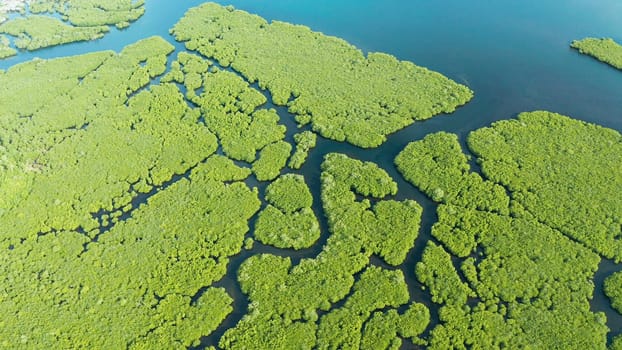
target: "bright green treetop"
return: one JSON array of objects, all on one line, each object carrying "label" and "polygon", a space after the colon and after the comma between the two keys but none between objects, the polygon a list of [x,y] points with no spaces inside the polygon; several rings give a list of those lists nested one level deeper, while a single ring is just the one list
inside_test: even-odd
[{"label": "bright green treetop", "polygon": [[306,27],[276,21],[269,23],[260,17],[213,3],[208,3],[192,9],[171,30],[176,39],[186,43],[186,47],[216,60],[223,66],[230,66],[252,82],[258,82],[260,87],[269,89],[276,104],[288,106],[302,124],[311,122],[313,130],[330,139],[348,142],[361,147],[375,147],[386,141],[386,135],[401,129],[417,120],[427,119],[439,113],[449,113],[470,100],[473,93],[466,87],[458,84],[437,73],[382,53],[371,53],[366,56],[359,50],[343,40],[312,31]]},{"label": "bright green treetop", "polygon": [[580,53],[589,55],[618,69],[622,69],[622,46],[610,38],[604,38],[600,39],[596,38],[587,38],[580,40],[576,40],[571,43],[571,47],[577,49]]}]

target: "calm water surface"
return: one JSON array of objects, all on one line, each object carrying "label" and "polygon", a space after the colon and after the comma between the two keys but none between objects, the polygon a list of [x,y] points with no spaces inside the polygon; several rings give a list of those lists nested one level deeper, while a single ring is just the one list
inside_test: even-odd
[{"label": "calm water surface", "polygon": [[[366,150],[321,139],[302,170],[316,197],[315,210],[322,217],[319,201],[319,166],[325,153],[336,151],[343,152],[357,158],[376,162],[388,171],[399,184],[398,198],[414,198],[424,206],[424,220],[421,235],[403,267],[413,299],[430,304],[429,296],[422,293],[414,277],[414,264],[420,255],[435,218],[435,205],[402,179],[392,165],[394,156],[409,142],[435,131],[444,130],[456,133],[463,139],[469,132],[498,120],[515,117],[519,112],[545,109],[622,131],[622,73],[591,58],[581,55],[569,48],[570,41],[588,36],[608,36],[622,43],[622,2],[615,0],[516,1],[452,0],[377,0],[339,1],[317,0],[240,0],[218,2],[258,14],[268,19],[304,24],[315,30],[343,38],[366,52],[386,52],[439,72],[470,87],[476,93],[473,100],[450,116],[441,116],[412,126],[394,134],[381,148]],[[1,69],[36,57],[51,58],[108,49],[117,50],[147,36],[160,35],[175,43],[167,32],[188,9],[204,2],[196,0],[176,1],[146,0],[146,14],[129,28],[121,31],[115,29],[103,39],[93,42],[72,44],[20,55],[0,62]],[[213,336],[205,339],[206,344],[215,342],[227,326],[233,326],[245,311],[246,299],[234,282],[235,270],[247,255],[262,252],[285,254],[289,252],[258,245],[253,251],[241,254],[232,260],[230,273],[220,284],[228,289],[235,298],[236,311]],[[604,260],[595,277],[595,298],[592,304],[593,310],[606,312],[611,335],[622,333],[622,317],[612,309],[602,291],[602,280],[621,267]],[[296,253],[296,259],[315,256],[321,248],[321,241],[316,247]],[[288,120],[289,133],[294,131],[294,125]],[[280,109],[283,118],[289,118],[286,111]]]}]

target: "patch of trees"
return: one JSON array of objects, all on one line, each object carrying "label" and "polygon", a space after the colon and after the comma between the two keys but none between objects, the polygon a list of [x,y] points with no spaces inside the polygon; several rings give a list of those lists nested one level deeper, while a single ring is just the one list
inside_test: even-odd
[{"label": "patch of trees", "polygon": [[307,248],[313,245],[320,236],[320,230],[319,223],[311,208],[313,198],[302,175],[287,174],[278,178],[266,188],[266,199],[269,204],[259,215],[257,220],[254,234],[255,238],[265,244],[269,244],[279,248],[291,248],[296,249]]},{"label": "patch of trees", "polygon": [[[322,201],[330,223],[331,236],[317,257],[304,259],[293,267],[290,259],[266,254],[252,256],[243,263],[237,273],[242,291],[250,297],[249,311],[235,327],[227,330],[218,345],[224,349],[259,348],[302,348],[339,346],[346,348],[358,348],[364,325],[374,311],[385,311],[393,315],[397,306],[406,304],[409,300],[402,273],[369,266],[369,257],[376,252],[389,263],[399,265],[405,258],[406,252],[411,248],[418,233],[421,208],[413,201],[400,202],[380,199],[396,192],[397,187],[386,172],[372,163],[364,163],[339,154],[328,154],[322,166]],[[396,336],[415,337],[422,332],[428,319],[422,305],[412,304],[413,310],[400,315],[385,331],[376,330],[397,344]],[[295,208],[310,203],[308,196],[284,197],[278,186],[267,191],[268,200],[284,203],[298,203],[289,205],[281,204],[282,208]],[[387,206],[389,210],[371,208],[369,198],[360,203],[352,190],[377,199],[376,208]],[[343,307],[331,310],[333,304],[349,296]],[[334,323],[344,325],[343,332],[335,332]],[[361,272],[360,281],[355,284],[355,276]],[[318,315],[331,309],[324,317]]]},{"label": "patch of trees", "polygon": [[607,278],[604,283],[604,291],[607,296],[610,300],[613,307],[615,309],[622,314],[622,272],[616,272]]},{"label": "patch of trees", "polygon": [[[3,208],[9,209],[15,214],[2,216],[0,221],[6,229],[20,227],[16,239],[54,230],[74,230],[81,228],[87,232],[94,230],[100,225],[93,216],[100,211],[111,212],[124,209],[138,193],[147,193],[153,187],[161,184],[176,174],[182,174],[216,150],[216,137],[197,124],[198,114],[187,106],[178,90],[173,86],[162,86],[140,92],[128,100],[128,96],[150,82],[150,78],[159,74],[164,67],[141,67],[140,62],[153,59],[160,62],[173,48],[161,38],[150,38],[128,47],[119,56],[106,52],[49,61],[35,61],[13,67],[0,77],[6,84],[7,93],[2,96],[2,136],[4,140],[4,168],[0,173]],[[138,75],[142,76],[140,84],[132,87],[132,78]],[[23,103],[25,94],[32,97],[27,104]],[[12,90],[10,82],[17,82]]]},{"label": "patch of trees", "polygon": [[4,326],[0,330],[0,343],[8,347],[49,348],[103,347],[108,348],[169,348],[195,345],[203,335],[211,333],[232,310],[231,299],[223,288],[205,287],[224,276],[229,257],[239,252],[248,227],[247,220],[260,208],[257,193],[238,181],[249,175],[247,170],[239,169],[229,160],[214,156],[194,169],[188,179],[182,179],[154,195],[132,213],[131,218],[117,223],[95,241],[78,231],[61,231],[27,238],[2,254],[2,284],[11,286],[0,302],[0,309],[6,314]]},{"label": "patch of trees", "polygon": [[296,144],[295,152],[290,159],[288,166],[293,169],[300,169],[306,160],[309,152],[314,146],[315,148],[317,138],[316,134],[310,131],[304,131],[294,135],[294,140]]},{"label": "patch of trees", "polygon": [[108,26],[86,27],[76,27],[65,23],[55,18],[41,15],[33,15],[23,18],[17,18],[6,22],[0,25],[0,32],[15,37],[14,41],[16,48],[31,51],[46,47],[60,45],[72,42],[94,40],[103,37],[105,33],[109,31]]},{"label": "patch of trees", "polygon": [[258,160],[253,163],[252,168],[253,172],[259,181],[263,181],[272,180],[279,176],[282,169],[286,166],[287,160],[291,154],[292,146],[288,143],[284,141],[277,141],[266,146],[260,151]]},{"label": "patch of trees", "polygon": [[205,126],[219,138],[224,154],[231,158],[251,163],[253,171],[260,181],[272,180],[278,176],[290,157],[292,146],[283,141],[286,129],[284,125],[279,124],[279,117],[274,109],[261,109],[260,106],[266,103],[266,98],[236,74],[216,68],[207,60],[195,55],[182,52],[174,63],[171,71],[163,78],[163,82],[176,82],[185,86],[187,98],[200,107]]},{"label": "patch of trees", "polygon": [[0,309],[7,315],[6,326],[0,327],[0,346],[35,348],[166,348],[196,345],[201,337],[211,333],[232,310],[231,299],[224,289],[210,286],[224,276],[229,257],[239,253],[249,229],[248,221],[260,208],[257,190],[251,190],[242,181],[252,174],[250,169],[237,167],[230,159],[216,155],[217,139],[200,121],[200,110],[190,108],[176,85],[168,83],[143,88],[164,71],[172,46],[161,38],[149,38],[127,47],[121,53],[103,52],[52,60],[36,60],[15,66],[0,74],[2,155],[0,170],[0,245],[3,250],[0,283],[12,287],[1,292]]},{"label": "patch of trees", "polygon": [[517,119],[497,122],[488,128],[483,128],[471,133],[468,139],[468,146],[480,160],[483,174],[489,179],[506,187],[512,196],[514,204],[512,208],[515,216],[531,216],[591,248],[607,258],[622,262],[622,243],[620,239],[622,197],[611,195],[622,190],[622,173],[618,170],[622,161],[622,136],[616,131],[549,112],[538,111],[520,114]]},{"label": "patch of trees", "polygon": [[470,100],[473,93],[466,87],[458,84],[439,74],[383,53],[371,53],[366,56],[359,50],[343,40],[312,31],[307,27],[275,21],[269,23],[260,17],[213,3],[208,3],[192,9],[170,30],[178,41],[184,42],[189,50],[195,50],[207,57],[216,59],[222,66],[230,66],[252,82],[258,82],[259,86],[270,91],[275,104],[288,106],[289,111],[297,115],[297,120],[301,125],[311,123],[313,131],[333,140],[344,141],[363,147],[375,147],[386,141],[386,135],[401,129],[417,120],[427,119],[439,113],[449,113]]},{"label": "patch of trees", "polygon": [[605,348],[608,330],[604,313],[590,311],[593,288],[592,279],[600,261],[599,254],[617,259],[620,223],[615,219],[622,205],[612,193],[617,193],[622,182],[614,169],[622,163],[619,133],[546,111],[519,114],[518,119],[496,122],[492,126],[474,131],[468,136],[468,145],[482,167],[482,175],[472,173],[455,135],[444,133],[433,134],[408,145],[396,158],[397,167],[407,179],[440,204],[437,210],[438,218],[432,229],[432,235],[439,243],[429,242],[416,269],[417,279],[429,289],[434,302],[442,305],[439,314],[441,323],[430,332],[429,348],[438,349],[470,347],[485,348],[534,346],[540,348]]},{"label": "patch of trees", "polygon": [[396,157],[395,162],[398,169],[408,181],[414,184],[436,202],[501,213],[508,214],[509,210],[509,199],[503,187],[490,181],[484,180],[479,174],[471,172],[467,156],[463,153],[456,135],[443,132],[428,135],[420,142],[414,142],[410,144]]},{"label": "patch of trees", "polygon": [[[32,51],[42,48],[80,41],[94,40],[103,37],[109,30],[109,25],[114,25],[118,28],[125,28],[144,14],[144,1],[118,0],[38,0],[29,2],[29,14],[5,21],[0,26],[0,33],[8,34],[15,37],[14,42],[16,48]],[[60,15],[60,19],[51,15]]]},{"label": "patch of trees", "polygon": [[10,42],[8,38],[4,35],[0,35],[0,59],[2,59],[13,56],[17,54],[16,50],[10,46]]},{"label": "patch of trees", "polygon": [[587,38],[580,40],[575,40],[571,43],[571,47],[577,49],[580,53],[588,55],[593,57],[618,69],[622,69],[622,46],[610,38]]}]

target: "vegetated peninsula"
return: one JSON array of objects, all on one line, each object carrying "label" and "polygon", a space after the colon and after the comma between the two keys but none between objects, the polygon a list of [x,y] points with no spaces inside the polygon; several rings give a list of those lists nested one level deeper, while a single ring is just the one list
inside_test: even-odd
[{"label": "vegetated peninsula", "polygon": [[371,53],[366,56],[359,50],[343,40],[312,31],[307,27],[275,21],[269,23],[261,17],[213,3],[208,3],[192,9],[170,30],[176,39],[186,43],[186,47],[216,60],[223,66],[230,66],[249,81],[269,90],[275,103],[279,105],[287,105],[290,112],[294,113],[299,124],[304,125],[310,123],[314,131],[330,139],[348,142],[361,147],[376,147],[385,141],[387,135],[411,124],[416,120],[427,119],[440,113],[450,113],[471,99],[473,94],[467,87],[460,85],[437,73],[383,53]]},{"label": "vegetated peninsula", "polygon": [[[482,176],[472,171],[455,135],[442,132],[430,135],[407,146],[394,160],[399,170],[407,179],[438,203],[438,220],[431,233],[440,244],[429,242],[422,259],[416,266],[417,279],[430,290],[434,302],[440,304],[440,324],[430,332],[429,346],[434,349],[460,348],[465,343],[478,348],[521,347],[573,349],[605,349],[607,330],[605,315],[589,310],[594,287],[591,281],[602,256],[619,262],[622,258],[622,242],[620,238],[622,223],[622,201],[617,194],[622,190],[622,137],[618,132],[552,113],[540,112],[522,113],[516,120],[501,121],[470,133],[467,144],[482,167]],[[605,287],[615,307],[619,307],[619,274],[607,280]]]},{"label": "vegetated peninsula", "polygon": [[580,40],[576,40],[571,43],[571,47],[577,49],[580,53],[589,55],[618,69],[622,69],[622,46],[610,38],[604,38],[600,39],[596,38],[587,38]]},{"label": "vegetated peninsula", "polygon": [[[4,18],[4,21],[0,21],[0,33],[7,34],[13,38],[14,48],[32,51],[42,48],[79,41],[95,40],[104,36],[110,30],[109,25],[114,25],[118,28],[124,28],[144,14],[144,1],[118,0],[30,0],[4,8],[5,12],[18,12],[22,15],[10,19]],[[0,43],[0,58],[8,57],[10,52],[2,47],[8,47],[7,43]],[[17,53],[13,48],[13,54]],[[25,2],[28,6],[24,7]]]},{"label": "vegetated peninsula", "polygon": [[17,50],[16,50],[10,46],[10,42],[8,38],[6,36],[0,35],[0,59],[1,59],[13,56],[17,54]]}]

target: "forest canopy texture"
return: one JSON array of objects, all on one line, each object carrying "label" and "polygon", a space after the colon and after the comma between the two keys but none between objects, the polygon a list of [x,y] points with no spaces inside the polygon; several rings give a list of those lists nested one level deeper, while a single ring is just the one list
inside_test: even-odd
[{"label": "forest canopy texture", "polygon": [[[605,314],[591,310],[595,273],[602,259],[622,260],[622,136],[616,131],[546,111],[529,112],[471,132],[463,143],[456,135],[442,131],[411,142],[395,157],[395,168],[385,170],[376,163],[336,151],[326,152],[318,163],[306,162],[319,142],[347,142],[365,149],[381,145],[391,133],[443,112],[448,114],[472,98],[472,91],[444,76],[386,54],[362,52],[346,42],[296,25],[264,19],[232,8],[209,3],[189,11],[170,31],[188,50],[178,50],[163,37],[148,37],[122,49],[48,60],[37,59],[0,71],[0,314],[0,348],[186,349],[191,347],[230,349],[393,349],[418,346],[434,349],[532,348],[537,349],[606,349],[609,330]],[[93,0],[48,3],[33,1],[31,12],[61,11],[74,26],[123,25],[139,16],[143,3],[116,1],[118,14],[91,22],[89,13],[105,6]],[[618,272],[605,280],[605,291],[618,311],[622,308],[622,278]],[[420,203],[404,195],[411,184],[432,202],[428,213]],[[433,221],[430,238],[421,223],[425,215]],[[0,26],[0,31],[20,33],[10,21]],[[294,118],[299,125],[293,127],[283,118]]]}]

